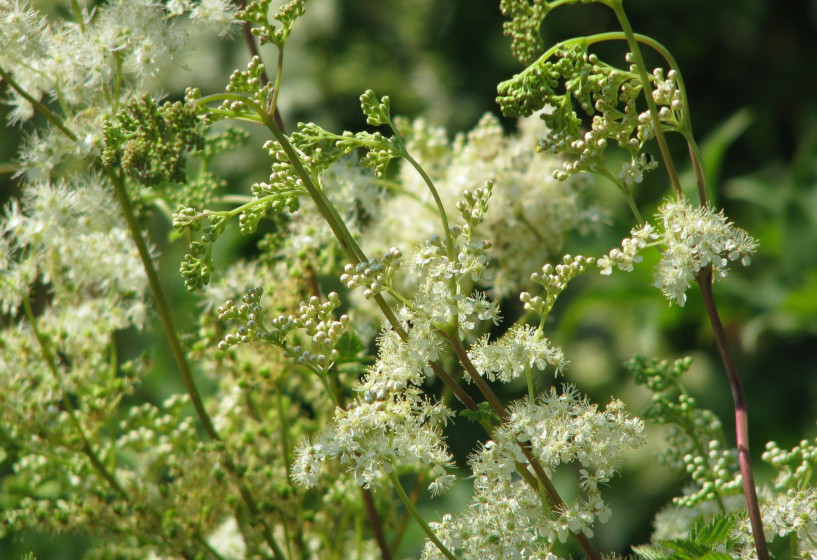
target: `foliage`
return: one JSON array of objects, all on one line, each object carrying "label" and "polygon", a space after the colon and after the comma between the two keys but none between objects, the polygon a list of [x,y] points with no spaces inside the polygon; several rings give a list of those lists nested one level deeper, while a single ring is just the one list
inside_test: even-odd
[{"label": "foliage", "polygon": [[[748,266],[759,242],[714,205],[716,171],[693,135],[687,89],[673,56],[655,39],[634,33],[620,0],[594,2],[611,11],[621,30],[571,38],[546,49],[539,29],[552,12],[575,1],[502,0],[512,52],[527,67],[498,85],[498,103],[505,116],[521,117],[512,133],[490,114],[450,141],[444,129],[392,114],[392,97],[363,91],[356,131],[333,132],[311,121],[286,132],[281,121],[285,55],[308,12],[306,2],[293,0],[273,12],[270,0],[249,1],[239,9],[227,0],[115,0],[88,10],[73,0],[57,18],[16,0],[0,5],[0,78],[6,86],[11,121],[28,131],[16,161],[21,194],[8,203],[0,223],[0,537],[79,534],[87,539],[86,558],[387,558],[418,552],[422,558],[601,558],[603,526],[621,514],[612,487],[651,433],[644,422],[664,427],[668,445],[658,462],[685,473],[690,482],[655,518],[651,545],[625,544],[646,560],[693,558],[769,558],[766,539],[785,538],[794,557],[817,558],[817,443],[804,439],[789,451],[770,441],[762,458],[779,474],[772,482],[755,484],[748,444],[747,403],[710,284],[738,264]],[[600,407],[577,383],[555,384],[555,377],[571,375],[571,354],[558,341],[557,319],[591,277],[612,281],[612,268],[633,273],[626,282],[638,286],[646,257],[655,263],[653,282],[674,309],[702,301],[734,400],[735,436],[681,382],[694,363],[633,357],[625,366],[653,398],[642,419],[629,412],[624,393]],[[186,65],[194,31],[228,40],[243,25],[251,57],[213,92],[189,86],[182,101],[165,100],[153,82],[171,64]],[[268,178],[228,177],[222,162],[258,151],[241,148],[253,135],[261,130]],[[602,190],[611,182],[623,196],[634,224],[623,241],[591,237],[606,227],[614,208]],[[669,189],[655,212],[640,199],[648,174],[661,166],[667,171]],[[171,291],[179,276],[158,275],[162,255],[185,252],[178,269],[187,293],[177,298]],[[687,145],[689,173],[677,172],[671,134]],[[142,341],[143,353],[129,351],[128,339],[162,341],[173,362]],[[627,46],[623,64],[596,52],[611,43]],[[464,429],[475,442],[466,461],[454,450]],[[426,539],[423,545],[405,543],[410,518]],[[182,383],[151,396],[151,383],[173,377]],[[643,50],[657,54],[664,66],[648,70]],[[566,253],[577,238],[594,256]],[[425,494],[436,500],[430,520]],[[452,498],[471,485],[468,499]]]}]

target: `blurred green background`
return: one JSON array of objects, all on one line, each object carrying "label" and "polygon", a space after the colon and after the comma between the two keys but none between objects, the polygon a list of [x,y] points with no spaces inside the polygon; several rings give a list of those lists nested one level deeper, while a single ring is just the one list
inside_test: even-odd
[{"label": "blurred green background", "polygon": [[[630,0],[625,4],[635,31],[655,37],[673,52],[686,79],[696,137],[705,144],[709,164],[717,177],[717,199],[733,220],[760,240],[760,248],[750,268],[736,270],[714,289],[741,373],[749,404],[751,444],[760,483],[770,476],[759,460],[765,442],[773,438],[785,447],[817,434],[817,110],[817,0],[664,0]],[[486,110],[498,114],[494,101],[496,84],[522,69],[510,54],[497,2],[465,0],[311,0],[288,46],[280,109],[289,130],[299,121],[313,121],[328,129],[361,129],[364,123],[357,98],[366,88],[391,97],[393,112],[411,117],[421,116],[454,132],[471,129]],[[685,309],[671,308],[651,285],[649,262],[632,274],[616,273],[610,278],[582,278],[561,297],[550,330],[573,363],[566,378],[604,403],[612,394],[622,397],[636,414],[648,403],[645,391],[635,388],[620,364],[637,352],[672,359],[689,354],[697,359],[688,381],[699,403],[718,412],[732,436],[731,399],[699,297],[692,292]],[[649,540],[651,515],[677,493],[683,480],[655,463],[653,453],[663,445],[658,431],[651,445],[628,460],[622,480],[608,490],[614,513],[612,523],[600,528],[596,540],[600,549],[628,552],[627,545]],[[232,69],[246,65],[247,50],[238,36],[231,43],[199,38],[189,71],[172,71],[153,86],[176,97],[191,83],[208,93],[223,87]],[[546,44],[573,36],[617,29],[611,11],[598,6],[579,4],[555,10],[542,29]],[[596,192],[613,207],[612,222],[599,238],[577,240],[570,252],[598,253],[618,244],[633,223],[612,187],[599,184]],[[33,536],[18,542],[0,541],[0,558],[16,558],[32,548],[44,559],[75,558],[83,548],[81,540]],[[258,136],[222,170],[240,193],[268,173],[268,161],[257,151],[264,138]],[[183,248],[162,247],[164,280],[173,298],[184,303],[179,312],[181,326],[192,326],[196,303],[186,295],[177,271]],[[5,164],[13,159],[22,132],[17,128],[0,128],[0,201],[16,193],[17,186]],[[649,177],[638,196],[644,208],[653,208],[668,190],[660,169]],[[149,399],[182,387],[172,380],[155,378],[148,380],[144,393]],[[461,465],[477,436],[458,432],[449,435]],[[122,338],[139,347],[122,349],[124,356],[154,345],[161,356],[163,343]],[[33,4],[56,15],[64,10],[58,2],[34,0]],[[684,146],[674,143],[677,161],[683,165]],[[444,503],[432,502],[428,512],[445,511]],[[157,217],[157,231],[168,232],[168,224]],[[6,107],[0,107],[0,117],[5,123]],[[153,237],[161,247],[162,233]],[[503,120],[510,131],[515,123]]]}]

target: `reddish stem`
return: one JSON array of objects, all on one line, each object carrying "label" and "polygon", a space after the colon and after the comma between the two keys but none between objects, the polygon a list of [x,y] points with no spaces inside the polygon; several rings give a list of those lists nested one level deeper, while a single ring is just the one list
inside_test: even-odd
[{"label": "reddish stem", "polygon": [[762,523],[749,452],[748,421],[745,397],[739,375],[727,343],[725,331],[716,307],[711,285],[712,281],[711,269],[708,268],[696,277],[712,328],[719,354],[729,381],[734,403],[735,415],[736,444],[738,452],[738,460],[743,483],[743,488],[750,520],[756,552],[759,560],[769,560],[769,555]]}]

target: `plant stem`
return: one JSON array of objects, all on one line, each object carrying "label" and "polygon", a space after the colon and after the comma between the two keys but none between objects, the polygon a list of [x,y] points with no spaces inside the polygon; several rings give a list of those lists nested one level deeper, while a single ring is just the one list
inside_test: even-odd
[{"label": "plant stem", "polygon": [[[135,216],[122,178],[110,169],[106,169],[107,174],[113,185],[123,213],[141,258],[156,305],[158,314],[187,391],[190,396],[198,417],[208,437],[216,442],[222,442],[205,407],[196,385],[173,320],[172,313],[155,267]],[[272,530],[262,515],[253,496],[242,479],[237,467],[228,451],[224,447],[222,455],[225,467],[231,474],[254,520],[262,525],[265,539],[272,550],[276,560],[285,560],[285,555],[272,534]]]},{"label": "plant stem", "polygon": [[646,69],[644,60],[637,40],[622,5],[622,0],[613,0],[610,4],[627,39],[628,46],[634,57],[634,63],[636,64],[643,91],[652,120],[656,139],[673,188],[677,195],[682,195],[681,184],[666,142],[656,104],[652,96],[650,81]]},{"label": "plant stem", "polygon": [[389,474],[392,483],[405,507],[412,515],[428,538],[431,540],[444,556],[450,560],[458,560],[456,556],[440,541],[409,498],[399,480],[396,472],[393,468]]},{"label": "plant stem", "polygon": [[711,269],[707,268],[698,275],[697,280],[713,332],[720,357],[725,369],[729,382],[734,403],[735,417],[736,442],[739,466],[742,477],[743,488],[752,529],[755,547],[759,560],[768,560],[769,558],[755,486],[749,451],[748,422],[745,398],[740,378],[729,349],[724,328],[715,304],[711,285],[712,281]]},{"label": "plant stem", "polygon": [[4,81],[22,97],[34,106],[34,108],[42,114],[55,126],[69,138],[74,141],[78,140],[77,135],[65,125],[64,120],[38,100],[25,91],[7,72],[0,68],[0,77]]},{"label": "plant stem", "polygon": [[361,487],[361,491],[367,515],[372,522],[371,530],[381,552],[382,560],[392,560],[392,552],[386,540],[379,514],[376,508],[371,491]]},{"label": "plant stem", "polygon": [[107,174],[113,185],[119,203],[140,255],[155,302],[158,314],[170,346],[171,351],[195,410],[208,437],[214,440],[220,440],[209,415],[205,408],[200,394],[197,388],[174,323],[171,310],[145,241],[142,235],[123,181],[119,176],[109,169]]},{"label": "plant stem", "polygon": [[77,417],[76,410],[70,398],[62,386],[60,373],[54,355],[37,325],[37,321],[28,297],[23,297],[22,302],[25,313],[47,365],[56,383],[60,386],[63,405],[82,443],[82,453],[88,458],[92,465],[111,487],[124,501],[128,501],[128,494],[115,477],[113,473],[109,471],[95,451],[85,430]]}]

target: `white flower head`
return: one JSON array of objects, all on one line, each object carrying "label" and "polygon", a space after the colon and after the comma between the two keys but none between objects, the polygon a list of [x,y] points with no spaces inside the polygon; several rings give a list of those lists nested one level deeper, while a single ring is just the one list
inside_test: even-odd
[{"label": "white flower head", "polygon": [[711,265],[714,279],[723,278],[727,275],[729,262],[738,260],[746,267],[750,262],[750,255],[756,250],[757,242],[748,233],[732,224],[721,211],[717,212],[709,206],[694,207],[685,199],[667,201],[659,210],[658,214],[663,230],[662,244],[665,248],[656,269],[655,284],[669,300],[683,306],[686,300],[686,291],[699,272]]},{"label": "white flower head", "polygon": [[757,247],[757,241],[746,232],[732,224],[721,210],[717,212],[709,206],[693,206],[687,199],[671,199],[660,207],[657,216],[659,223],[656,228],[646,223],[632,230],[631,237],[623,239],[622,248],[616,248],[596,261],[603,275],[610,275],[614,266],[625,271],[633,271],[633,265],[643,260],[640,253],[645,247],[659,245],[663,247],[662,256],[656,268],[654,285],[660,289],[669,300],[683,307],[686,301],[686,292],[701,270],[711,265],[714,279],[726,278],[730,262],[739,260],[744,267],[750,265],[750,257]]}]

